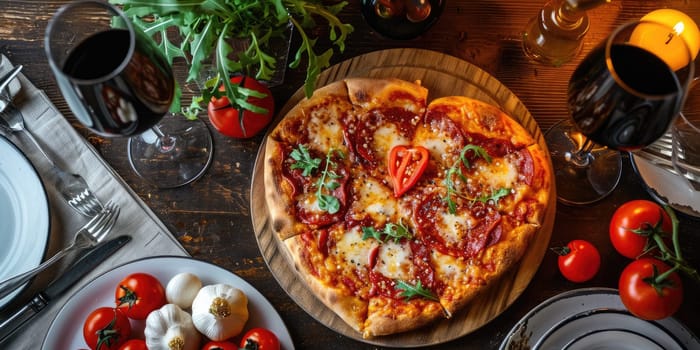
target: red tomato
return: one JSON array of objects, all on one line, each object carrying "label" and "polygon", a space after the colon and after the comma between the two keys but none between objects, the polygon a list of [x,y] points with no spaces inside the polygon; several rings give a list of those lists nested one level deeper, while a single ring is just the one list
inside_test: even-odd
[{"label": "red tomato", "polygon": [[249,138],[254,136],[271,122],[274,111],[274,99],[270,90],[264,85],[253,78],[241,76],[236,76],[229,79],[232,83],[240,85],[243,80],[243,87],[260,92],[266,95],[264,98],[248,97],[247,102],[259,107],[266,109],[267,113],[256,113],[248,110],[242,109],[242,117],[238,109],[231,106],[228,98],[224,96],[218,99],[213,98],[208,105],[208,113],[211,123],[221,134],[235,138]]},{"label": "red tomato", "polygon": [[617,209],[612,217],[609,228],[610,239],[615,249],[623,256],[633,259],[642,256],[649,247],[648,240],[650,233],[663,231],[669,237],[672,232],[672,224],[668,215],[662,207],[652,201],[644,200],[633,200],[624,204]]},{"label": "red tomato", "polygon": [[642,258],[631,263],[623,270],[619,280],[619,291],[622,302],[631,313],[640,318],[647,320],[656,320],[668,317],[675,313],[681,305],[683,296],[683,289],[681,280],[677,273],[673,272],[659,285],[655,286],[651,283],[652,279],[670,269],[668,265],[656,258]]},{"label": "red tomato", "polygon": [[130,339],[119,348],[119,350],[148,350],[147,346],[145,341],[141,339]]},{"label": "red tomato", "polygon": [[565,278],[573,282],[584,282],[593,278],[598,271],[600,266],[600,256],[596,247],[589,242],[584,240],[572,240],[564,248],[552,249],[559,255],[558,260],[558,264],[560,271]]},{"label": "red tomato", "polygon": [[153,276],[145,273],[134,273],[126,277],[120,282],[116,288],[115,294],[116,306],[120,309],[130,318],[141,320],[145,319],[151,311],[158,309],[166,304],[166,300],[165,291],[160,281]]},{"label": "red tomato", "polygon": [[128,340],[131,334],[131,328],[129,320],[119,309],[108,307],[100,307],[91,312],[86,319],[83,326],[83,335],[87,345],[94,350],[115,350]]},{"label": "red tomato", "polygon": [[264,328],[253,328],[246,332],[243,336],[240,343],[240,348],[244,349],[271,350],[280,350],[280,344],[279,340],[275,334],[269,330]]},{"label": "red tomato", "polygon": [[211,341],[207,343],[202,347],[202,350],[239,350],[238,346],[236,344],[226,341]]}]

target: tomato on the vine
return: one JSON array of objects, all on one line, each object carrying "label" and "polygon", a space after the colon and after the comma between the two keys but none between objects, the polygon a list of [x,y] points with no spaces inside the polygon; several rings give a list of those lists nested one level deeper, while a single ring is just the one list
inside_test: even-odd
[{"label": "tomato on the vine", "polygon": [[552,248],[559,256],[558,261],[559,270],[565,278],[573,282],[584,282],[593,278],[598,271],[600,266],[600,255],[597,249],[594,245],[587,241],[578,239],[580,240],[573,240],[564,247]]},{"label": "tomato on the vine", "polygon": [[619,281],[619,291],[622,302],[631,313],[640,318],[647,320],[656,320],[668,317],[675,313],[682,303],[683,295],[683,287],[680,277],[676,272],[672,272],[659,281],[659,276],[671,269],[667,264],[655,258],[641,258],[630,263],[622,272]]},{"label": "tomato on the vine", "polygon": [[258,327],[257,328],[253,328],[246,332],[242,338],[240,344],[240,348],[244,349],[271,350],[280,350],[280,343],[278,337],[271,331],[267,329]]},{"label": "tomato on the vine", "polygon": [[265,97],[260,98],[251,96],[247,98],[247,102],[255,106],[265,109],[266,113],[257,113],[243,108],[239,109],[231,105],[229,99],[225,96],[218,99],[214,98],[209,102],[207,110],[211,123],[221,134],[235,138],[249,138],[254,136],[258,133],[271,122],[274,112],[274,99],[270,90],[264,85],[253,78],[245,76],[235,76],[230,79],[231,83],[238,85],[242,84],[243,87],[249,89],[265,94]]},{"label": "tomato on the vine", "polygon": [[134,273],[125,277],[117,286],[115,292],[115,299],[117,307],[124,312],[124,314],[130,318],[141,320],[145,319],[151,311],[158,309],[166,304],[165,290],[159,280],[150,274],[142,273]]},{"label": "tomato on the vine", "polygon": [[614,247],[621,255],[632,259],[640,257],[648,251],[653,246],[649,240],[652,234],[665,234],[670,236],[672,231],[672,225],[671,220],[663,208],[654,202],[646,200],[633,200],[624,204],[617,209],[613,215],[610,223],[609,230],[610,239]]},{"label": "tomato on the vine", "polygon": [[239,350],[238,346],[235,344],[231,342],[227,341],[210,341],[203,346],[201,350]]},{"label": "tomato on the vine", "polygon": [[108,307],[101,307],[92,311],[85,320],[83,326],[83,336],[86,343],[90,349],[97,350],[117,350],[124,343],[128,340],[131,334],[131,326],[128,318],[119,309]]},{"label": "tomato on the vine", "polygon": [[119,347],[119,350],[148,350],[145,340],[139,339],[130,339]]}]

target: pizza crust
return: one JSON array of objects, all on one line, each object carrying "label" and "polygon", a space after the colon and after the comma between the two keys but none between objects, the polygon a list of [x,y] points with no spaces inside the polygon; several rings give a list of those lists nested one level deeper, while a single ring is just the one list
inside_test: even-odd
[{"label": "pizza crust", "polygon": [[[332,310],[351,327],[359,332],[363,332],[365,319],[367,318],[367,302],[362,300],[360,297],[347,293],[347,290],[329,284],[327,276],[322,276],[329,271],[314,270],[307,261],[302,258],[313,252],[319,254],[317,250],[309,247],[309,244],[302,239],[301,236],[296,236],[283,241],[291,255],[298,275],[305,281],[307,286],[314,295],[327,307]],[[321,266],[324,264],[317,264]]]}]

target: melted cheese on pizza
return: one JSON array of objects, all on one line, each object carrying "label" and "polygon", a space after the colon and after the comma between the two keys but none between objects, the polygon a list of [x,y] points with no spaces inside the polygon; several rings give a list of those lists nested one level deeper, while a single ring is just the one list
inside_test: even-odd
[{"label": "melted cheese on pizza", "polygon": [[417,129],[413,144],[422,146],[429,150],[432,158],[441,163],[445,164],[449,162],[450,155],[455,152],[454,149],[456,146],[452,141],[452,137],[447,134],[449,133],[439,130],[430,130],[427,128],[422,127]]},{"label": "melted cheese on pizza", "polygon": [[479,177],[478,182],[483,185],[486,185],[495,191],[502,188],[511,189],[517,185],[519,172],[517,164],[513,164],[513,157],[504,157],[506,158],[493,159],[491,163],[482,162],[481,161],[477,167],[477,172],[474,174]]},{"label": "melted cheese on pizza", "polygon": [[399,205],[398,201],[394,198],[390,188],[383,184],[378,180],[368,176],[359,179],[355,179],[353,183],[353,187],[356,193],[356,198],[352,205],[352,214],[357,220],[366,215],[374,221],[376,227],[380,227],[389,221],[394,221],[400,211]]},{"label": "melted cheese on pizza", "polygon": [[[312,112],[308,121],[308,136],[310,144],[321,149],[326,152],[332,148],[337,148],[343,144],[343,135],[342,126],[337,116],[333,117],[323,110],[317,110]],[[337,115],[339,112],[335,112]]]},{"label": "melted cheese on pizza", "polygon": [[385,242],[379,247],[379,251],[375,268],[375,271],[380,273],[386,277],[391,279],[410,280],[414,276],[412,259],[410,246],[406,244],[397,243],[391,240]]},{"label": "melted cheese on pizza", "polygon": [[466,213],[461,213],[461,215],[456,215],[447,213],[439,217],[440,221],[435,224],[439,227],[441,233],[441,237],[445,239],[445,243],[449,245],[457,244],[467,237],[470,228],[475,226],[476,224],[474,219]]},{"label": "melted cheese on pizza", "polygon": [[365,240],[362,239],[362,234],[359,227],[354,227],[344,234],[340,240],[336,242],[335,248],[332,253],[340,258],[341,261],[345,261],[348,265],[358,268],[367,267],[369,263],[368,260],[370,255],[370,251],[379,243],[371,239]]},{"label": "melted cheese on pizza", "polygon": [[374,133],[374,147],[378,154],[385,159],[390,150],[394,147],[400,145],[410,145],[411,143],[409,139],[401,135],[396,125],[394,124],[386,124],[376,129]]}]

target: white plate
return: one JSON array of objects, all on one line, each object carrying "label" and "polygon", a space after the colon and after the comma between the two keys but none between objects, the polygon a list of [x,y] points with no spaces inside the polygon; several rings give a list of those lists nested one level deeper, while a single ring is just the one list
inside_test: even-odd
[{"label": "white plate", "polygon": [[700,217],[700,192],[695,190],[681,177],[652,164],[648,161],[631,153],[631,157],[633,167],[645,184],[649,193],[659,201],[667,204],[676,210],[695,217]]},{"label": "white plate", "polygon": [[[249,318],[242,333],[253,327],[264,327],[275,333],[279,339],[283,350],[293,350],[294,346],[287,328],[277,312],[264,296],[244,280],[229,271],[209,263],[185,257],[154,257],[131,262],[111,270],[91,281],[72,296],[59,312],[52,323],[42,345],[42,349],[48,350],[63,349],[81,349],[86,348],[82,333],[82,324],[89,313],[98,307],[114,305],[114,290],[119,281],[131,273],[140,272],[148,273],[159,279],[165,286],[171,277],[182,272],[189,272],[198,276],[202,281],[203,285],[218,283],[226,283],[239,289],[245,293],[248,299]],[[137,336],[142,336],[143,321],[132,321],[132,326]]]},{"label": "white plate", "polygon": [[[42,260],[47,247],[50,228],[50,217],[47,196],[43,185],[35,169],[26,157],[13,144],[3,137],[0,137],[0,234],[2,240],[0,247],[0,281],[38,266]],[[20,288],[0,300],[0,308],[10,302],[24,288]]]},{"label": "white plate", "polygon": [[657,321],[645,321],[630,314],[623,305],[616,289],[602,288],[589,288],[569,291],[550,298],[533,309],[519,321],[507,335],[501,345],[500,350],[527,349],[531,350],[554,349],[576,350],[585,349],[650,349],[681,350],[700,349],[700,340],[674,318],[668,318]]}]

